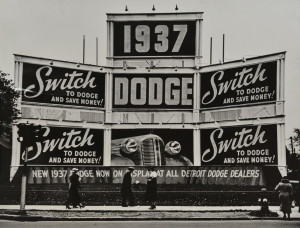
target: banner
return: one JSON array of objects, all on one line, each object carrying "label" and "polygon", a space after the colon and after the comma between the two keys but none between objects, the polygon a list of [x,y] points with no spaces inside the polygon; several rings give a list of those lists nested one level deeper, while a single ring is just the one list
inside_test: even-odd
[{"label": "banner", "polygon": [[105,73],[99,73],[76,69],[65,68],[24,63],[23,66],[22,86],[25,90],[21,101],[25,101],[50,104],[60,104],[70,106],[76,106],[93,107],[104,108],[105,82]]},{"label": "banner", "polygon": [[204,73],[201,74],[201,108],[217,108],[221,107],[264,102],[277,100],[276,99],[277,64],[276,61],[271,62],[255,64],[247,66]]},{"label": "banner", "polygon": [[193,109],[193,75],[189,74],[168,74],[164,75],[150,74],[136,74],[132,75],[124,74],[114,74],[113,103],[113,108],[128,108],[161,109]]},{"label": "banner", "polygon": [[257,126],[227,127],[226,128],[210,129],[205,129],[201,130],[201,164],[204,165],[239,165],[243,166],[256,165],[277,164],[277,125],[259,125]]},{"label": "banner", "polygon": [[[171,167],[159,166],[154,168],[157,173],[157,180],[158,184],[189,184],[212,185],[224,185],[228,186],[232,185],[245,186],[262,186],[266,185],[266,182],[263,168],[257,166],[239,167]],[[128,167],[80,167],[78,172],[81,178],[81,183],[86,184],[98,183],[117,184],[121,184],[125,173]],[[69,177],[71,174],[71,168],[63,167],[30,167],[28,178],[28,183],[31,184],[69,183]],[[149,173],[146,167],[136,167],[132,174],[132,179],[133,185],[146,184]]]},{"label": "banner", "polygon": [[[48,127],[42,127],[42,133],[44,138],[42,142],[32,142],[32,146],[28,146],[28,165],[57,165],[61,166],[80,165],[92,165],[96,166],[103,165],[103,130],[83,128]],[[25,147],[21,142],[21,150],[20,157],[21,164],[24,164],[25,154]]]},{"label": "banner", "polygon": [[165,129],[156,129],[152,130],[146,129],[127,129],[125,130],[112,130],[111,153],[111,166],[159,166],[163,165],[170,166],[193,166],[193,130]]},{"label": "banner", "polygon": [[114,45],[114,56],[195,56],[195,37],[196,25],[195,21],[127,21],[125,22],[114,22],[114,35],[113,39]]}]

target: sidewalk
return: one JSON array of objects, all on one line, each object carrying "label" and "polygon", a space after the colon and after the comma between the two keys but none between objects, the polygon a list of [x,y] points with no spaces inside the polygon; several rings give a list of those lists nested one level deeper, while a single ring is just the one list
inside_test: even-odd
[{"label": "sidewalk", "polygon": [[[0,219],[41,221],[42,220],[60,220],[71,221],[86,220],[90,221],[101,220],[249,220],[247,219],[256,220],[271,220],[282,220],[282,214],[279,210],[279,206],[269,206],[270,211],[278,213],[279,217],[269,216],[260,217],[250,215],[250,211],[256,211],[260,210],[260,206],[159,206],[154,210],[150,210],[148,206],[123,207],[119,206],[87,206],[84,208],[66,209],[65,206],[59,205],[26,205],[25,211],[20,211],[20,205],[0,205]],[[300,214],[297,207],[292,209],[291,220],[300,220]]]}]

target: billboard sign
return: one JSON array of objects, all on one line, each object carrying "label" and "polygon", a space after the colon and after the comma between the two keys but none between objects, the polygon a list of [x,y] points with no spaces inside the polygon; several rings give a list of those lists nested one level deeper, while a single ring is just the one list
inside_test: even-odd
[{"label": "billboard sign", "polygon": [[[103,130],[95,129],[55,127],[42,126],[43,142],[32,142],[32,145],[28,147],[28,165],[57,165],[61,166],[76,165],[94,165],[96,166],[103,165]],[[21,164],[24,164],[25,154],[25,147],[21,142],[21,149],[20,158]]]},{"label": "billboard sign", "polygon": [[140,129],[125,130],[112,130],[111,153],[111,166],[127,166],[125,165],[133,166],[193,166],[193,130],[155,129],[156,130]]},{"label": "billboard sign", "polygon": [[90,71],[66,68],[43,65],[40,65],[28,63],[23,64],[22,88],[25,89],[24,94],[22,97],[22,101],[41,103],[51,104],[53,105],[58,104],[70,106],[97,107],[100,108],[104,108],[105,82],[105,73],[98,73]]},{"label": "billboard sign", "polygon": [[201,130],[201,164],[204,165],[247,165],[266,165],[277,164],[277,125],[259,125],[257,126],[243,126],[212,129],[205,129]]},{"label": "billboard sign", "polygon": [[156,109],[193,109],[193,75],[189,74],[168,74],[164,75],[152,74],[136,74],[132,75],[126,74],[114,74],[113,102],[113,108],[133,108]]},{"label": "billboard sign", "polygon": [[261,63],[240,67],[209,72],[201,73],[201,91],[200,89],[201,97],[201,108],[218,108],[228,106],[235,106],[243,104],[261,103],[262,102],[275,101],[276,99],[277,64],[277,61]]},{"label": "billboard sign", "polygon": [[118,56],[122,57],[129,56],[194,56],[195,53],[196,21],[127,21],[125,22],[114,22],[114,56]]},{"label": "billboard sign", "polygon": [[[174,166],[170,167],[166,166],[156,166],[155,170],[157,174],[157,180],[158,184],[181,184],[194,186],[194,184],[203,186],[207,185],[250,186],[264,186],[267,184],[266,171],[272,171],[271,167],[267,170],[260,166],[238,166],[226,167],[222,166],[216,167],[203,167],[195,166],[191,167],[183,166]],[[90,183],[121,184],[124,176],[128,167],[120,166],[115,166],[105,167],[79,167],[79,174],[81,178],[81,183]],[[71,167],[36,167],[30,167],[28,179],[28,183],[33,184],[40,184],[69,183],[69,177],[71,173]],[[133,183],[146,184],[149,173],[148,168],[150,167],[136,166],[132,174]],[[273,171],[273,175],[277,174]]]}]

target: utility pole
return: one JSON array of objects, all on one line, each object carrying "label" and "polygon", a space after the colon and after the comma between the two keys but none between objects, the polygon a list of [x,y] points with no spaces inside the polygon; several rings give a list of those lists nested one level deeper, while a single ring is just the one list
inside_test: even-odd
[{"label": "utility pole", "polygon": [[212,36],[210,39],[210,65],[212,65]]},{"label": "utility pole", "polygon": [[98,67],[98,37],[96,37],[96,64]]},{"label": "utility pole", "polygon": [[224,63],[225,59],[225,34],[223,34],[223,43],[222,47],[223,45],[222,52],[222,63]]},{"label": "utility pole", "polygon": [[28,170],[28,150],[29,146],[36,142],[41,141],[42,141],[41,126],[39,125],[29,124],[27,121],[27,124],[18,124],[18,136],[17,140],[25,147],[24,162],[22,173],[21,186],[20,208],[21,211],[25,211],[26,197],[27,178]]},{"label": "utility pole", "polygon": [[293,143],[293,139],[291,135],[290,139],[291,143],[291,147],[292,153],[293,155],[295,153]]},{"label": "utility pole", "polygon": [[85,62],[85,35],[83,35],[83,65]]},{"label": "utility pole", "polygon": [[22,175],[21,187],[21,191],[20,206],[20,210],[24,211],[25,209],[26,199],[26,195],[27,179],[27,168],[28,152],[28,148],[26,145],[25,154],[24,163]]}]

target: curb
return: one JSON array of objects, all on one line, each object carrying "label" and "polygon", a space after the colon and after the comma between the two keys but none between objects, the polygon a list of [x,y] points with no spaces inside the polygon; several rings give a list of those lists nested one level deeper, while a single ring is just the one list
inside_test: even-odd
[{"label": "curb", "polygon": [[[26,216],[4,215],[0,215],[0,219],[4,220],[25,221],[231,221],[238,220],[236,221],[249,220],[262,220],[260,221],[267,220],[282,220],[282,218],[267,217],[259,218],[261,217],[252,217],[230,218],[225,218],[221,217],[207,218],[206,217],[202,218],[165,218],[167,217],[161,218],[141,218],[133,217],[135,218],[121,217],[109,218],[107,217],[103,218],[97,217],[99,218],[93,217],[70,217],[60,218],[56,217],[40,216]],[[300,219],[296,218],[291,218],[290,221],[300,221]]]}]

